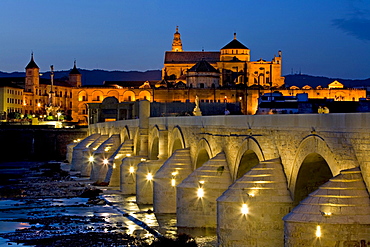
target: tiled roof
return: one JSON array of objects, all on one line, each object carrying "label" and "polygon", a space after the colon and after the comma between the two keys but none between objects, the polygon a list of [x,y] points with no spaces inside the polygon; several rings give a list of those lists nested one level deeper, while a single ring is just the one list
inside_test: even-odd
[{"label": "tiled roof", "polygon": [[22,87],[18,84],[24,84],[25,79],[23,78],[25,77],[2,77],[4,78],[0,78],[0,87],[10,87],[22,89]]},{"label": "tiled roof", "polygon": [[26,69],[35,68],[39,69],[37,68],[39,68],[35,62],[34,63],[33,53],[31,56],[31,60],[26,67]]},{"label": "tiled roof", "polygon": [[[112,86],[117,85],[126,88],[138,88],[143,85],[146,81],[104,81],[104,85],[107,86]],[[154,86],[158,81],[148,81],[150,86]]]},{"label": "tiled roof", "polygon": [[247,47],[237,40],[235,39],[233,40],[223,47],[222,49],[248,49]]},{"label": "tiled roof", "polygon": [[204,60],[202,60],[197,63],[191,68],[187,71],[190,72],[219,72],[215,68],[206,61]]},{"label": "tiled roof", "polygon": [[75,61],[73,69],[71,70],[69,74],[71,75],[76,74],[81,74],[77,68],[76,66],[76,62]]},{"label": "tiled roof", "polygon": [[[74,87],[66,81],[62,80],[54,79],[53,81],[53,85],[57,86],[70,87]],[[51,81],[50,79],[40,78],[39,82],[40,84],[51,85]]]},{"label": "tiled roof", "polygon": [[175,63],[179,64],[184,63],[196,63],[202,60],[203,59],[209,62],[210,63],[215,63],[219,61],[220,59],[220,52],[176,52],[166,51],[165,55],[165,59],[164,64],[171,63]]}]

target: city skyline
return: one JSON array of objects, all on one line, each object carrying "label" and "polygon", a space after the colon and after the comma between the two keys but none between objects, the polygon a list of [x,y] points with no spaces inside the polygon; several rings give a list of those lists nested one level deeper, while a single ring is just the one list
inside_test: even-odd
[{"label": "city skyline", "polygon": [[58,70],[67,70],[73,67],[73,61],[77,59],[77,67],[86,69],[121,70],[128,71],[132,70],[143,71],[163,68],[164,51],[170,51],[173,35],[178,25],[185,51],[217,51],[231,40],[236,31],[238,40],[251,49],[251,61],[260,59],[269,60],[281,49],[283,56],[283,75],[300,72],[311,75],[355,79],[370,78],[368,59],[370,55],[369,43],[370,39],[370,3],[359,0],[351,1],[345,0],[337,2],[333,0],[304,2],[274,1],[255,2],[238,0],[228,4],[221,1],[204,1],[200,3],[195,1],[145,1],[141,0],[132,2],[114,0],[104,3],[96,0],[75,2],[70,0],[50,4],[47,0],[24,1],[3,0],[0,5],[4,12],[0,19],[2,34],[0,40],[0,71],[9,72],[18,71],[23,72],[32,51],[41,71],[48,71],[51,64]]}]

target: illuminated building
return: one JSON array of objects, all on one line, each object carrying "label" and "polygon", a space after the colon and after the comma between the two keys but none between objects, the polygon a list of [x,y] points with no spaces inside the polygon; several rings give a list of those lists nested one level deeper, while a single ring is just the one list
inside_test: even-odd
[{"label": "illuminated building", "polygon": [[[184,51],[178,27],[173,37],[172,50],[165,52],[161,81],[106,81],[100,86],[82,86],[82,75],[78,70],[75,63],[70,72],[67,80],[55,79],[52,87],[50,79],[40,78],[40,72],[32,54],[31,59],[26,68],[26,77],[13,81],[16,87],[21,87],[23,91],[10,97],[9,95],[0,95],[3,103],[8,98],[14,98],[14,103],[5,103],[0,110],[4,112],[17,111],[21,113],[45,117],[45,107],[52,97],[56,105],[64,115],[71,117],[72,121],[81,124],[88,124],[88,105],[94,103],[102,103],[107,97],[116,97],[117,103],[126,102],[133,102],[145,99],[151,102],[166,103],[179,103],[194,102],[197,95],[201,104],[225,104],[230,103],[239,105],[241,114],[256,114],[258,106],[258,99],[261,95],[278,91],[284,96],[295,96],[301,93],[307,93],[309,99],[331,99],[337,101],[357,101],[361,98],[366,98],[366,90],[344,88],[340,82],[335,81],[326,88],[322,87],[313,88],[306,86],[301,88],[293,86],[288,88],[284,88],[284,78],[281,74],[282,64],[282,55],[281,50],[270,62],[262,59],[255,61],[250,60],[251,50],[239,41],[234,33],[234,38],[218,51]],[[133,116],[126,106],[121,111],[119,119]],[[171,114],[176,112],[165,112]],[[2,82],[3,87],[7,86]]]}]

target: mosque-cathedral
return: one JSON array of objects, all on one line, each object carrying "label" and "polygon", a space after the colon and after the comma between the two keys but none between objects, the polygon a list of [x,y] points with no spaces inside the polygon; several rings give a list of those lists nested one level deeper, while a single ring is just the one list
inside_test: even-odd
[{"label": "mosque-cathedral", "polygon": [[60,112],[71,117],[72,121],[81,124],[88,124],[88,103],[101,103],[106,97],[114,97],[120,102],[128,102],[146,99],[152,102],[194,102],[197,95],[201,103],[239,103],[242,114],[256,114],[258,106],[258,99],[260,95],[277,91],[286,96],[295,96],[301,93],[307,93],[309,99],[329,99],[347,101],[357,101],[361,98],[366,98],[366,91],[361,89],[345,89],[342,84],[336,81],[328,85],[328,88],[321,87],[313,88],[307,86],[300,88],[293,86],[289,88],[284,88],[284,78],[281,73],[282,69],[282,52],[278,51],[271,61],[266,61],[262,59],[255,61],[250,61],[250,49],[237,40],[236,33],[232,40],[218,51],[184,51],[180,34],[177,27],[172,44],[172,51],[165,51],[164,65],[162,72],[162,81],[114,81],[106,82],[101,86],[83,86],[81,82],[81,74],[74,63],[74,68],[70,71],[68,80],[42,79],[37,65],[32,54],[30,63],[26,66],[26,78],[18,81],[13,78],[1,78],[0,96],[3,100],[0,105],[0,111],[8,113],[15,112],[34,115],[45,116],[45,105],[54,104]]}]

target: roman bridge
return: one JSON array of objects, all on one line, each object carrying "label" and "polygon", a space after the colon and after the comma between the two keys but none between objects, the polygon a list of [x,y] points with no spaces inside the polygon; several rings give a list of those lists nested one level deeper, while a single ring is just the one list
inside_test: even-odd
[{"label": "roman bridge", "polygon": [[178,228],[216,229],[219,246],[361,246],[370,246],[370,203],[368,189],[370,185],[370,113],[334,114],[271,115],[252,116],[248,115],[166,117],[150,118],[149,102],[141,100],[139,119],[100,123],[89,126],[89,136],[79,142],[68,145],[68,158],[72,164],[72,169],[80,171],[83,176],[89,176],[93,181],[115,187],[119,186],[122,194],[136,194],[137,204],[153,204],[155,213],[176,213]]}]

